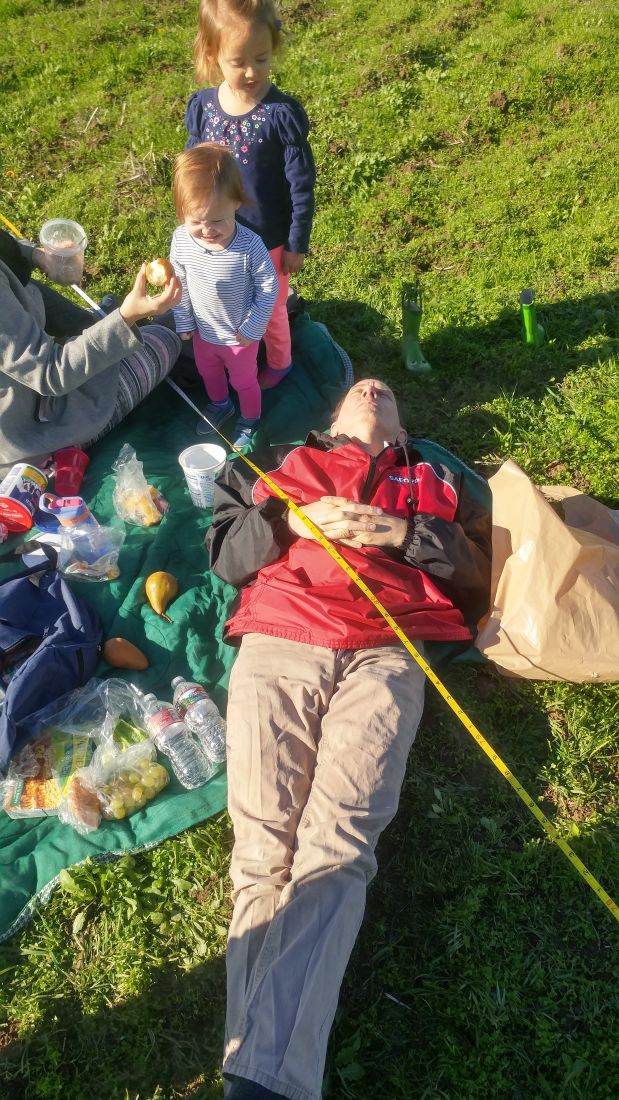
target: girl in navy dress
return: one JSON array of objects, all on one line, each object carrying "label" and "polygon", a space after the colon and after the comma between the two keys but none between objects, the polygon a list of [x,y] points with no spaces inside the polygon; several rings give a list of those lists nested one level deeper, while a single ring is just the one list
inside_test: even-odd
[{"label": "girl in navy dress", "polygon": [[193,48],[196,75],[201,82],[211,81],[217,72],[224,78],[218,86],[205,88],[191,96],[186,112],[187,148],[209,141],[229,145],[239,168],[247,200],[238,210],[237,219],[262,237],[278,274],[278,296],[264,337],[268,366],[260,373],[259,382],[263,389],[276,385],[291,369],[290,333],[286,307],[290,274],[301,271],[308,248],[314,209],[315,166],[308,141],[309,121],[301,104],[275,87],[270,80],[271,61],[280,44],[280,26],[272,0],[200,0],[199,27]]}]

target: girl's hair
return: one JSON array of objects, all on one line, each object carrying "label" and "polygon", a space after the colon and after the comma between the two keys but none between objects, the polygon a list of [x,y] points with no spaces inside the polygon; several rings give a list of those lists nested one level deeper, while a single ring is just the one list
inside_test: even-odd
[{"label": "girl's hair", "polygon": [[225,30],[232,24],[241,22],[266,26],[270,32],[274,53],[279,48],[281,39],[281,24],[278,18],[273,0],[199,0],[198,29],[193,46],[193,58],[197,82],[204,83],[214,80],[217,73],[217,59]]},{"label": "girl's hair", "polygon": [[181,153],[174,160],[173,198],[178,220],[183,221],[187,212],[203,204],[216,192],[234,201],[243,204],[247,202],[238,167],[234,157],[227,146],[214,143],[203,143]]}]

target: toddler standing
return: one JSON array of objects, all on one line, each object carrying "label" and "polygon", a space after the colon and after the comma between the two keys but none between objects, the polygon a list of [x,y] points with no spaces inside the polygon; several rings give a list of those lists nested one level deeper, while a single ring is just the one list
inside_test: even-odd
[{"label": "toddler standing", "polygon": [[[229,394],[228,379],[238,395],[241,415],[236,426],[233,442],[238,447],[248,444],[261,414],[261,394],[257,378],[257,353],[259,341],[265,331],[277,293],[277,275],[265,246],[257,234],[236,222],[235,215],[245,196],[236,162],[228,148],[220,145],[204,144],[180,154],[175,160],[173,193],[177,216],[182,223],[173,234],[170,258],[183,290],[181,304],[173,310],[176,328],[183,341],[192,338],[197,368],[204,382],[210,402],[205,413],[216,428],[235,413]],[[211,434],[212,430],[203,420],[197,426],[197,434]]]},{"label": "toddler standing", "polygon": [[239,221],[259,234],[267,246],[279,278],[275,307],[264,338],[268,364],[258,377],[262,388],[274,387],[291,369],[290,331],[286,309],[290,274],[301,271],[308,248],[314,208],[315,166],[308,141],[309,123],[301,103],[275,88],[269,76],[273,55],[280,43],[280,25],[272,0],[200,0],[199,27],[194,46],[195,73],[200,81],[210,81],[218,71],[224,78],[219,86],[205,88],[191,97],[186,111],[187,149],[201,142],[223,142],[229,146],[237,163],[247,198],[239,210]]}]

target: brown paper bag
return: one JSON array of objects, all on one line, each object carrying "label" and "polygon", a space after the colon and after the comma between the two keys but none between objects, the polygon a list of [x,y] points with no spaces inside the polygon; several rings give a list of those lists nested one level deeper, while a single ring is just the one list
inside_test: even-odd
[{"label": "brown paper bag", "polygon": [[493,498],[493,555],[491,612],[482,623],[474,645],[504,673],[531,679],[549,679],[573,681],[619,681],[619,515],[572,487],[558,486],[536,488],[517,464],[509,459],[489,481]]}]

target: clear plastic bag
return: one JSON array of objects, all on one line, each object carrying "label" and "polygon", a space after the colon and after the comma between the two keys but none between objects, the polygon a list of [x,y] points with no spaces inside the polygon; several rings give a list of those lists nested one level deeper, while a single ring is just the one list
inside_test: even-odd
[{"label": "clear plastic bag", "polygon": [[31,540],[35,545],[29,550],[27,541],[22,556],[25,564],[30,566],[47,559],[44,550],[37,545],[45,542],[57,551],[57,568],[65,575],[92,581],[103,581],[115,579],[121,574],[117,564],[120,551],[126,536],[124,531],[119,528],[99,526],[78,526],[72,529],[62,528],[55,532],[39,531]]},{"label": "clear plastic bag", "polygon": [[142,694],[132,685],[115,677],[104,681],[94,678],[87,684],[35,715],[35,727],[39,728],[53,719],[54,724],[75,735],[89,737],[97,746],[87,767],[75,770],[64,785],[58,813],[60,819],[84,834],[98,828],[102,819],[120,820],[141,808],[168,783],[166,769],[156,763],[156,749],[143,730],[144,712]]},{"label": "clear plastic bag", "polygon": [[159,793],[169,782],[168,772],[164,766],[157,762],[155,745],[148,741],[140,744],[131,746],[105,765],[99,760],[91,764],[91,772],[95,766],[100,768],[97,787],[103,816],[108,819],[121,820],[140,809]]},{"label": "clear plastic bag", "polygon": [[97,745],[101,746],[98,755],[112,761],[130,745],[147,740],[143,727],[143,707],[140,693],[127,682],[112,678],[106,681],[93,678],[85,686],[68,693],[35,713],[30,720],[32,737],[11,760],[3,793],[2,807],[11,817],[31,817],[57,814],[69,795],[77,805],[76,818],[81,813],[94,829],[96,817],[101,815],[94,800],[75,778],[82,777],[84,788],[89,786],[89,763]]},{"label": "clear plastic bag", "polygon": [[112,677],[103,681],[93,676],[84,687],[76,689],[36,712],[31,718],[31,728],[35,737],[51,726],[75,736],[87,736],[98,745],[106,745],[112,751],[118,751],[131,743],[146,739],[147,735],[144,729],[144,714],[143,697],[137,688],[123,680]]},{"label": "clear plastic bag", "polygon": [[159,523],[163,515],[168,509],[168,503],[155,487],[148,484],[143,472],[143,463],[138,460],[135,450],[128,444],[124,444],[112,468],[116,473],[116,483],[113,493],[113,502],[117,515],[125,521],[140,526],[151,526]]},{"label": "clear plastic bag", "polygon": [[[53,808],[41,808],[42,813],[57,813],[60,819],[84,834],[98,828],[102,819],[121,820],[140,809],[166,786],[170,778],[165,768],[156,762],[156,748],[145,732],[143,695],[133,685],[114,677],[103,681],[94,677],[84,686],[69,693],[37,712],[31,720],[33,738],[20,753],[21,777],[15,771],[13,787],[5,793],[5,801],[10,796],[12,808],[19,810],[23,800],[16,802],[19,783],[29,791],[38,745],[45,745],[51,738],[52,748],[44,778],[54,782]],[[23,812],[13,816],[33,816]]]},{"label": "clear plastic bag", "polygon": [[111,752],[108,744],[100,745],[95,752],[89,766],[74,773],[67,787],[59,808],[59,819],[84,834],[99,827],[102,819],[119,821],[141,809],[159,793],[169,782],[169,776],[164,766],[156,762],[156,748],[149,740],[130,746],[122,751]]},{"label": "clear plastic bag", "polygon": [[119,528],[101,526],[95,527],[84,526],[74,528],[66,532],[70,540],[72,553],[67,563],[60,570],[67,575],[93,581],[114,580],[121,574],[117,564],[120,551],[125,539],[125,532]]}]

